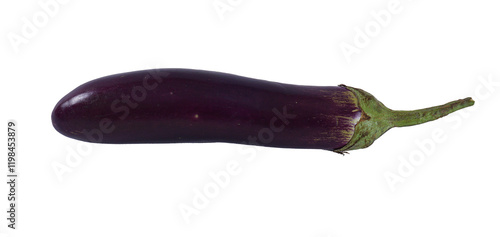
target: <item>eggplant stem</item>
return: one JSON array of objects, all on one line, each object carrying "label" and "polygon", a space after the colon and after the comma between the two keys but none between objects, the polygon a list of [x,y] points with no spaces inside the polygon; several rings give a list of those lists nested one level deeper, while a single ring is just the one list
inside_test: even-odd
[{"label": "eggplant stem", "polygon": [[368,147],[377,139],[388,130],[394,127],[400,127],[411,126],[420,124],[435,120],[456,111],[473,105],[474,101],[470,97],[463,99],[454,101],[441,105],[418,110],[409,111],[395,110],[391,110],[369,93],[361,89],[339,85],[351,91],[356,97],[358,106],[363,112],[361,117],[355,128],[354,133],[350,141],[344,146],[333,151],[339,153],[343,153],[348,150],[354,150]]},{"label": "eggplant stem", "polygon": [[416,125],[432,121],[445,116],[456,111],[473,105],[474,101],[469,96],[468,98],[457,100],[441,105],[418,110],[408,111],[399,111],[401,110],[392,111],[392,124],[396,127],[403,127]]}]

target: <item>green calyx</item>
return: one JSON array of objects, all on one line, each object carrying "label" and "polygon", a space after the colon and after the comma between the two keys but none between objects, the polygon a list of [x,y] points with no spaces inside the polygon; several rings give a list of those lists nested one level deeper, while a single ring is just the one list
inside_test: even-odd
[{"label": "green calyx", "polygon": [[435,120],[456,111],[473,105],[474,101],[469,97],[464,99],[453,101],[443,105],[418,110],[406,111],[391,110],[369,93],[361,89],[340,85],[350,91],[356,96],[358,105],[362,112],[362,115],[359,121],[355,126],[354,133],[350,141],[344,146],[333,151],[342,154],[349,150],[353,150],[365,148],[369,146],[384,133],[391,128],[396,127],[400,127],[411,126]]}]

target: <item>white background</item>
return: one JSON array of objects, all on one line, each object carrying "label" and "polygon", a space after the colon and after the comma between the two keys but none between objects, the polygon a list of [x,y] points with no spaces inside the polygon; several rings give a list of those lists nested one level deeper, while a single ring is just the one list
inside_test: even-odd
[{"label": "white background", "polygon": [[[500,236],[500,158],[498,154],[500,73],[499,4],[493,1],[338,1],[252,1],[248,0],[144,1],[79,1],[53,2],[48,9],[44,6],[49,0],[33,1],[1,1],[0,6],[1,120],[5,131],[8,118],[18,121],[19,186],[17,230],[7,229],[7,187],[4,183],[0,198],[0,236],[180,236],[309,236],[313,237],[388,236]],[[105,75],[141,69],[170,67],[204,69],[293,84],[326,85],[345,84],[366,89],[392,109],[418,109],[470,96],[477,102],[474,107],[424,125],[390,130],[370,147],[342,156],[328,151],[260,148],[228,144],[101,145],[81,143],[63,136],[53,129],[50,118],[53,107],[61,97],[80,84]],[[193,206],[196,190],[202,192],[215,184],[209,173],[225,172],[227,164],[238,165],[238,174],[231,175],[226,187],[214,186],[203,206],[190,216],[183,215],[179,209]],[[357,48],[356,52],[348,57],[342,50],[347,44]],[[213,4],[228,8],[226,12],[218,13]],[[57,174],[53,167],[66,167],[66,172]],[[384,22],[376,21],[379,14],[386,17]],[[6,174],[4,158],[1,173]]]}]

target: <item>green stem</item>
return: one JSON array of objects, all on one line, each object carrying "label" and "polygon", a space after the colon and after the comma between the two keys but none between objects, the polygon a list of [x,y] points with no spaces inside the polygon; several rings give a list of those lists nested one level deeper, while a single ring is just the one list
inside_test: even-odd
[{"label": "green stem", "polygon": [[392,111],[392,124],[396,127],[401,127],[417,125],[438,119],[458,110],[471,106],[475,103],[469,96],[468,98],[458,100],[447,103],[442,105],[418,110],[408,111]]},{"label": "green stem", "polygon": [[443,105],[418,110],[410,111],[397,111],[389,109],[369,93],[360,89],[341,85],[343,87],[351,91],[356,97],[358,106],[362,112],[362,116],[359,121],[355,126],[354,133],[350,141],[344,146],[333,151],[343,153],[348,150],[354,150],[368,147],[377,139],[388,130],[394,127],[400,127],[411,126],[435,120],[456,111],[473,105],[474,101],[469,97],[464,99],[453,101]]}]

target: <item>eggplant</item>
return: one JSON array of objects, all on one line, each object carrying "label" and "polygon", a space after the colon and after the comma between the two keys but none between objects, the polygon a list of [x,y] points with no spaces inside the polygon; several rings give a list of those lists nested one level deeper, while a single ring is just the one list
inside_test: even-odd
[{"label": "eggplant", "polygon": [[55,129],[65,136],[87,142],[118,144],[147,143],[187,143],[222,142],[286,148],[323,149],[343,154],[347,151],[368,147],[379,137],[392,127],[412,126],[434,120],[460,109],[473,105],[474,101],[470,97],[434,107],[412,111],[396,111],[389,109],[373,96],[363,90],[343,85],[335,86],[310,86],[286,84],[255,79],[225,73],[188,69],[153,69],[116,74],[89,81],[70,92],[57,103],[52,113],[52,122]]}]

